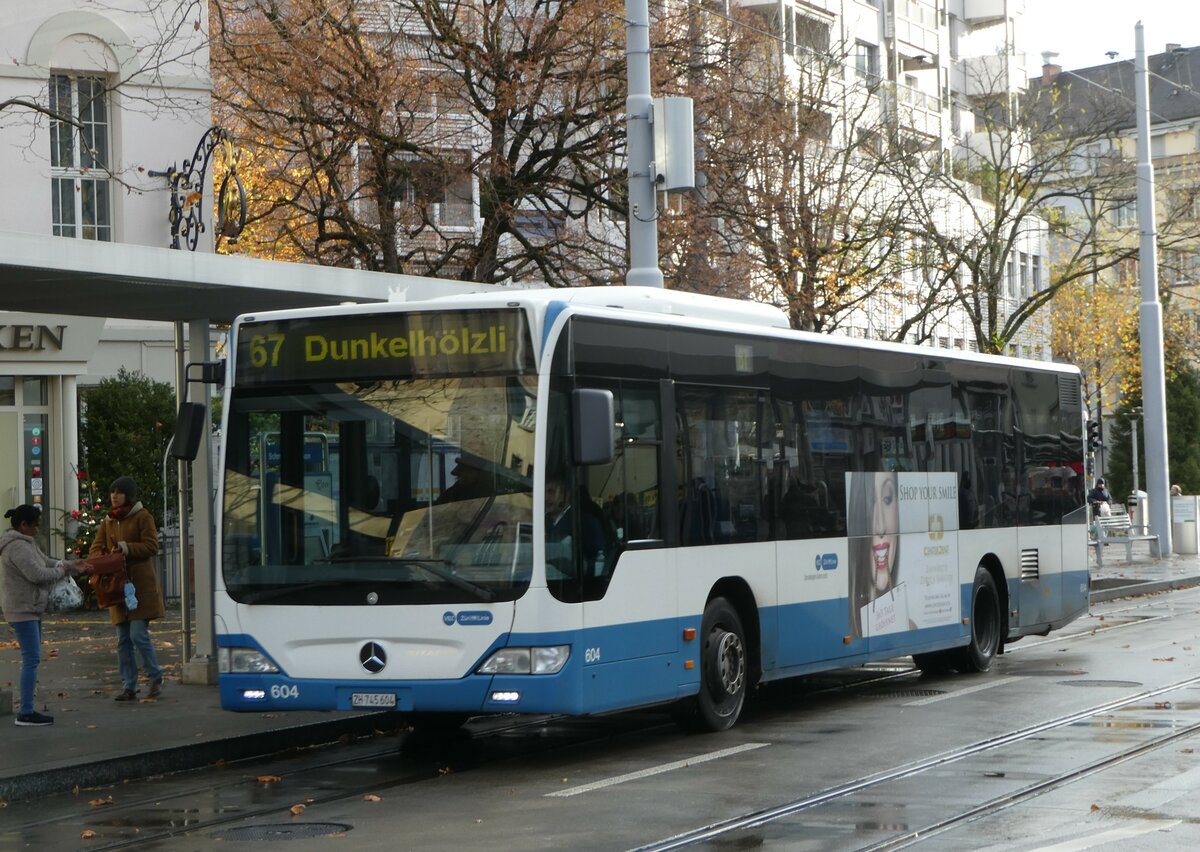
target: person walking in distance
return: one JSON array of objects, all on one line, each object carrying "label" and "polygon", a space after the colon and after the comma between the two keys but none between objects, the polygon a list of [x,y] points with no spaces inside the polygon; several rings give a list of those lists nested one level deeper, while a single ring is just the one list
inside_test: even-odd
[{"label": "person walking in distance", "polygon": [[19,685],[19,706],[15,724],[19,726],[45,726],[53,724],[54,717],[34,711],[34,696],[40,659],[41,618],[47,608],[50,587],[61,578],[78,572],[75,565],[48,557],[41,551],[36,541],[41,519],[41,508],[27,503],[6,511],[5,518],[10,520],[11,527],[0,536],[0,569],[3,575],[0,587],[4,616],[16,634],[22,657]]},{"label": "person walking in distance", "polygon": [[89,558],[119,552],[125,554],[127,571],[134,588],[136,600],[110,607],[110,618],[116,628],[119,671],[123,689],[116,697],[116,701],[135,701],[138,693],[138,661],[149,681],[149,697],[157,698],[163,690],[163,670],[157,660],[149,629],[149,621],[164,616],[164,604],[153,560],[159,548],[157,529],[152,515],[137,499],[137,486],[129,476],[120,476],[110,486],[110,510],[102,520],[89,550]]}]

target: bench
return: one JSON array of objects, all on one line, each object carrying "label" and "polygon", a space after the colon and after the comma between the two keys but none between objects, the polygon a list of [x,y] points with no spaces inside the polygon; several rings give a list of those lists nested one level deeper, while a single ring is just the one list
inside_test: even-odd
[{"label": "bench", "polygon": [[1105,545],[1117,543],[1126,545],[1127,561],[1132,561],[1132,547],[1134,542],[1144,541],[1158,543],[1158,534],[1132,534],[1130,517],[1125,513],[1115,513],[1107,517],[1097,515],[1094,520],[1095,537],[1088,543],[1095,548],[1097,564],[1103,565],[1103,549]]}]

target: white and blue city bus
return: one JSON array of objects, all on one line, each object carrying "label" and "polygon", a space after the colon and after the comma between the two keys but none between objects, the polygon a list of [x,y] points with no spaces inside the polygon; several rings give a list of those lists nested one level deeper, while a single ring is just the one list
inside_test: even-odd
[{"label": "white and blue city bus", "polygon": [[344,306],[243,316],[234,325],[224,411],[216,615],[222,705],[240,711],[381,708],[445,719],[506,712],[585,715],[667,704],[691,727],[720,731],[736,722],[748,688],[757,683],[910,654],[921,669],[987,670],[1006,642],[1058,628],[1086,611],[1088,596],[1080,376],[1068,366],[794,332],[780,313],[766,306],[653,289],[585,288],[461,296],[386,306]]}]

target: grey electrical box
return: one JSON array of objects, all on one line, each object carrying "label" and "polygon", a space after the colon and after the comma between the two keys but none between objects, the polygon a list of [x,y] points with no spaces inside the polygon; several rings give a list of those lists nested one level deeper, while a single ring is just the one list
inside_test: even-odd
[{"label": "grey electrical box", "polygon": [[695,189],[693,99],[685,97],[660,97],[653,100],[653,128],[656,189],[668,191],[690,191]]}]

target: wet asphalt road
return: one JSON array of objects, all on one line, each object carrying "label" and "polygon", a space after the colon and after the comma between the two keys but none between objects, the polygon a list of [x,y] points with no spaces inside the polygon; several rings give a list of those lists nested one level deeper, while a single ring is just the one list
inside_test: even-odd
[{"label": "wet asphalt road", "polygon": [[699,848],[815,850],[916,847],[941,850],[1200,849],[1200,588],[1096,605],[1091,616],[1050,637],[1017,642],[986,675],[922,677],[902,661],[765,687],[736,728],[721,735],[682,735],[664,713],[646,712],[583,720],[499,719],[472,721],[462,733],[393,736],[10,805],[0,812],[0,849],[234,849],[269,839],[288,849],[413,849],[488,850],[673,848],[673,837]]}]

